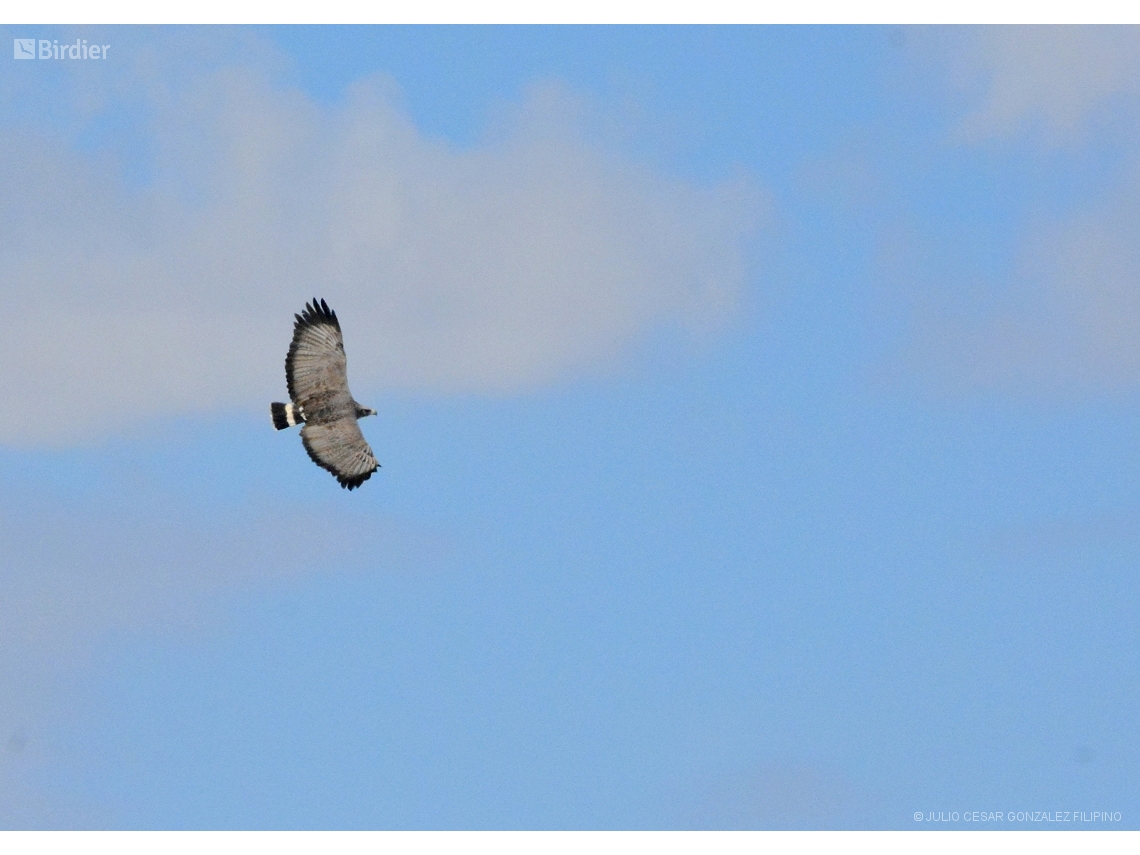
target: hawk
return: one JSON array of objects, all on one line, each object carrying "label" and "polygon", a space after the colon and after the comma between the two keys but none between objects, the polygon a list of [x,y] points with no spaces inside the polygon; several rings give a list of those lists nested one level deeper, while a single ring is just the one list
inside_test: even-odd
[{"label": "hawk", "polygon": [[358,418],[377,414],[375,410],[363,407],[353,399],[347,384],[346,360],[341,329],[336,315],[323,300],[314,299],[295,319],[293,338],[285,361],[286,375],[290,403],[271,403],[271,414],[275,428],[279,431],[302,422],[301,439],[309,457],[318,465],[334,475],[343,488],[351,490],[365,482],[379,466],[357,423]]}]

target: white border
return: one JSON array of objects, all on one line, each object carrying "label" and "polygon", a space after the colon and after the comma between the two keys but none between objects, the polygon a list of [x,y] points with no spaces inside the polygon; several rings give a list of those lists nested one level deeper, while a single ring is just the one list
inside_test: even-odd
[{"label": "white border", "polygon": [[1022,0],[935,0],[923,3],[899,0],[767,2],[728,0],[536,0],[419,0],[413,3],[362,3],[357,0],[324,0],[306,3],[257,0],[173,0],[161,3],[139,0],[109,0],[96,5],[75,0],[44,0],[38,3],[9,4],[0,23],[15,25],[50,24],[443,24],[817,24],[865,24],[1140,23],[1140,4],[1127,4],[1112,0],[1055,0],[1033,3]]},{"label": "white border", "polygon": [[279,855],[341,853],[352,855],[424,855],[428,853],[450,853],[500,855],[600,855],[638,853],[649,855],[755,855],[759,853],[875,853],[879,855],[918,855],[968,852],[972,855],[995,853],[1032,853],[1036,855],[1095,853],[1130,855],[1140,850],[1140,832],[1120,831],[1060,832],[1032,831],[764,832],[0,832],[0,848],[8,855],[53,855],[57,853],[113,853],[117,855],[200,855],[203,851],[215,855]]}]

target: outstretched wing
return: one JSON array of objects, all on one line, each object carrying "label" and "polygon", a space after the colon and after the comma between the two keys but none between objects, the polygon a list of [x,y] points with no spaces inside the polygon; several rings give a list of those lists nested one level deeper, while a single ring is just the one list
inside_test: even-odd
[{"label": "outstretched wing", "polygon": [[350,490],[361,485],[378,468],[378,464],[354,417],[321,424],[305,424],[301,431],[302,442],[310,457],[315,463],[333,474],[342,486]]},{"label": "outstretched wing", "polygon": [[306,411],[306,403],[316,405],[341,396],[351,399],[348,389],[346,371],[346,359],[340,325],[335,314],[324,301],[314,299],[311,305],[307,303],[302,314],[295,315],[294,335],[286,359],[286,373],[288,389],[291,400],[301,405],[302,411]]}]

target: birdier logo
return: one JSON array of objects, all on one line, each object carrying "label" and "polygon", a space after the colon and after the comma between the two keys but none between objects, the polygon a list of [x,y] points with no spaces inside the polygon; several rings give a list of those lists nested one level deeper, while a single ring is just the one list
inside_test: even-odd
[{"label": "birdier logo", "polygon": [[84,39],[78,39],[73,43],[60,44],[58,40],[36,39],[18,39],[14,40],[14,59],[35,59],[106,60],[110,45],[90,44]]}]

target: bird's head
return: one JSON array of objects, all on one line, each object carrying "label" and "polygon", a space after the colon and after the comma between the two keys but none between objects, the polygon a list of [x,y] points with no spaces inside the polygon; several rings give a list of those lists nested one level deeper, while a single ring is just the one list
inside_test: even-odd
[{"label": "bird's head", "polygon": [[356,417],[359,419],[368,416],[373,416],[378,415],[376,410],[369,408],[358,406],[356,412]]}]

